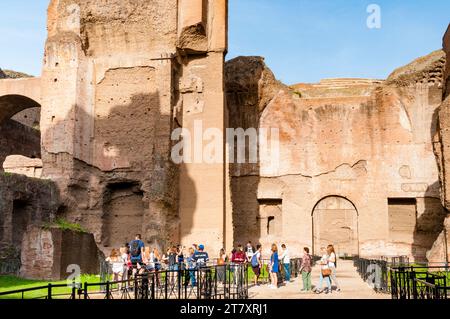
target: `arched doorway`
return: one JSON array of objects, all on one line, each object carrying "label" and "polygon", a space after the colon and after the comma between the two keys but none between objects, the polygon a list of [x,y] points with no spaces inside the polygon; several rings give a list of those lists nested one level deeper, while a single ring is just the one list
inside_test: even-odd
[{"label": "arched doorway", "polygon": [[358,235],[358,213],[354,204],[344,197],[336,196],[330,196],[324,198],[317,203],[312,213],[313,221],[313,246],[315,255],[320,255],[320,247],[325,247],[330,244],[334,245],[337,253],[341,256],[351,256],[358,255],[359,248]]},{"label": "arched doorway", "polygon": [[[31,98],[21,95],[2,95],[0,98],[0,171],[3,171],[4,166],[8,166],[5,170],[16,173],[29,174],[25,171],[31,170],[31,165],[43,166],[35,160],[41,158],[41,144],[40,121],[40,104]],[[33,171],[32,177],[38,177],[33,174],[38,174]],[[6,161],[8,157],[8,164]]]}]

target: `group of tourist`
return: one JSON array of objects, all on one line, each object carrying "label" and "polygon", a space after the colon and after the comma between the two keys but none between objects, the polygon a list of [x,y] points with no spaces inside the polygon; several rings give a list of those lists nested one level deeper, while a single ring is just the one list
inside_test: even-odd
[{"label": "group of tourist", "polygon": [[[157,248],[151,249],[145,245],[138,233],[130,243],[126,243],[119,250],[113,249],[110,256],[106,260],[112,265],[113,281],[125,281],[138,273],[151,272],[157,272],[161,270],[168,270],[171,281],[177,281],[176,270],[188,270],[190,275],[190,282],[192,286],[196,286],[195,270],[211,265],[217,266],[217,276],[219,282],[225,282],[226,267],[221,267],[229,264],[235,283],[242,281],[242,276],[237,275],[239,267],[249,265],[254,273],[253,279],[255,287],[259,285],[263,267],[267,267],[270,281],[269,289],[277,289],[279,285],[279,276],[287,283],[291,283],[291,255],[286,245],[282,244],[279,252],[277,244],[272,244],[270,260],[263,260],[262,245],[253,246],[251,240],[245,246],[237,245],[229,254],[222,248],[218,254],[218,259],[210,260],[209,255],[205,250],[205,246],[194,244],[186,250],[185,246],[179,245],[170,247],[162,255]],[[322,257],[319,263],[321,270],[319,282],[315,287],[314,292],[319,293],[331,293],[331,282],[335,283],[339,292],[340,286],[336,277],[337,257],[333,245],[330,245],[326,248],[321,248]],[[312,292],[311,276],[313,260],[309,248],[305,247],[302,254],[300,272],[302,276],[303,286],[302,292]],[[323,282],[326,282],[327,288],[322,290]]]},{"label": "group of tourist", "polygon": [[[304,247],[301,260],[300,271],[302,277],[303,287],[301,291],[305,293],[314,292],[319,294],[323,292],[327,294],[332,292],[332,282],[336,285],[338,293],[341,289],[337,277],[336,271],[337,267],[337,256],[333,245],[329,244],[327,248],[323,247],[321,249],[322,256],[319,263],[321,271],[318,284],[312,289],[311,277],[313,261],[309,247]],[[272,289],[278,289],[279,273],[284,273],[284,281],[288,284],[291,280],[291,271],[290,254],[285,244],[281,244],[281,251],[279,254],[277,244],[271,245],[271,254],[270,261],[267,265],[270,276],[270,283],[269,287]],[[260,275],[263,264],[261,255],[262,249],[261,245],[257,245],[256,250],[252,248],[251,241],[246,246],[246,253],[248,261],[250,262],[254,273],[254,282],[257,286]],[[328,288],[322,289],[324,279]]]},{"label": "group of tourist", "polygon": [[[180,245],[168,248],[164,254],[161,254],[157,248],[151,249],[145,246],[140,234],[136,234],[135,239],[129,243],[125,243],[119,250],[113,249],[110,255],[106,260],[112,265],[113,281],[124,281],[138,274],[142,274],[146,272],[156,272],[162,270],[168,270],[174,272],[181,270],[188,269],[193,271],[198,268],[205,267],[209,261],[209,257],[205,249],[204,245],[194,245],[188,249],[188,254],[185,254],[185,247]],[[194,287],[196,283],[195,276],[191,276],[191,282]],[[172,282],[176,277],[173,272],[169,277]]]}]

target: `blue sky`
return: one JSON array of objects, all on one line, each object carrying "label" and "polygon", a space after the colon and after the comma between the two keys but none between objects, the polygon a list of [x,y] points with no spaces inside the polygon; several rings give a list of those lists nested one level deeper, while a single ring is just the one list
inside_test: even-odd
[{"label": "blue sky", "polygon": [[[260,55],[266,57],[266,62],[280,80],[288,84],[299,82],[316,82],[323,78],[336,77],[359,77],[384,78],[394,69],[434,50],[441,48],[443,35],[450,21],[450,1],[445,0],[294,0],[229,0],[229,52],[227,59],[242,55]],[[49,0],[2,0],[2,18],[0,22],[0,67],[26,72],[36,75],[40,75],[46,31],[46,8]],[[366,11],[368,4],[377,3],[381,9],[381,29],[367,29],[366,20],[369,15]]]}]

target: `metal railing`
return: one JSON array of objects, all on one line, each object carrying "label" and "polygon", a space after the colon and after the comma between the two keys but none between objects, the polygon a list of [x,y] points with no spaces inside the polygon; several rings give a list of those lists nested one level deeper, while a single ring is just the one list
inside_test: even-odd
[{"label": "metal railing", "polygon": [[395,299],[448,299],[450,295],[450,271],[448,265],[444,266],[421,266],[395,267],[390,269],[390,282],[392,298]]},{"label": "metal railing", "polygon": [[[101,264],[100,278],[98,283],[84,283],[78,285],[74,282],[70,284],[51,284],[25,289],[4,292],[0,293],[0,298],[6,298],[11,297],[21,299],[30,299],[28,295],[33,294],[32,299],[52,299],[56,298],[75,299],[244,299],[248,298],[248,289],[254,282],[254,276],[250,263],[218,265],[213,263],[212,265],[191,269],[184,265],[177,270],[146,271],[143,267],[138,274],[116,281],[109,280],[113,276],[111,266],[105,262]],[[290,263],[291,279],[300,276],[301,258],[291,258]],[[259,282],[261,284],[267,284],[270,280],[268,264],[271,260],[263,260]],[[285,276],[284,267],[280,263],[279,284],[283,284]],[[57,288],[67,288],[60,289],[58,294]]]},{"label": "metal railing", "polygon": [[389,284],[389,272],[388,270],[389,264],[387,260],[368,259],[356,257],[353,260],[357,271],[363,280],[367,283],[378,293],[389,293],[390,289]]},{"label": "metal railing", "polygon": [[[128,279],[117,281],[101,281],[97,283],[85,283],[78,286],[74,283],[70,286],[62,284],[50,284],[43,286],[5,292],[0,292],[0,298],[8,298],[29,299],[27,293],[38,295],[30,299],[52,299],[56,298],[75,299],[248,299],[248,265],[214,265],[216,266],[199,267],[195,269],[167,270],[150,272],[142,268],[140,272]],[[58,294],[54,288],[67,288],[67,292]]]},{"label": "metal railing", "polygon": [[[59,297],[67,297],[70,299],[75,299],[76,293],[76,285],[71,286],[71,293],[56,293],[54,289],[61,288],[68,288],[68,284],[50,284],[43,286],[29,288],[4,292],[0,292],[0,298],[4,298],[6,296],[11,296],[18,295],[19,299],[53,299]],[[42,291],[44,293],[32,298],[26,298],[26,293],[35,292],[38,291]]]},{"label": "metal railing", "polygon": [[354,258],[354,265],[363,280],[373,287],[374,290],[379,293],[390,293],[393,299],[447,299],[449,295],[450,270],[447,264],[430,264],[426,263],[420,264],[412,264],[407,256],[396,256],[394,257],[382,257],[379,259]]}]

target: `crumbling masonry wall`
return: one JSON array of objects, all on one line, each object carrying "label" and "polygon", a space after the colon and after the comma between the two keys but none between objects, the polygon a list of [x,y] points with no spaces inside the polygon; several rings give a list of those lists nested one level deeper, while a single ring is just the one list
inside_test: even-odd
[{"label": "crumbling masonry wall", "polygon": [[450,46],[450,24],[443,38],[443,48],[447,58],[446,66],[444,71],[443,82],[443,101],[440,106],[438,116],[439,128],[434,137],[434,148],[439,168],[439,177],[441,192],[441,197],[442,203],[446,209],[447,213],[447,217],[443,223],[443,230],[439,236],[428,254],[429,261],[450,261],[450,218],[448,214],[450,207],[450,189],[449,168],[450,156],[449,152],[450,148],[450,135],[449,131],[450,125]]},{"label": "crumbling masonry wall", "polygon": [[55,185],[51,181],[28,178],[22,175],[0,173],[0,252],[0,267],[4,263],[20,265],[21,247],[24,234],[28,231],[29,227],[45,224],[53,220],[57,213],[59,199],[58,192]]},{"label": "crumbling masonry wall", "polygon": [[[240,114],[232,119],[234,127],[280,128],[280,164],[261,161],[255,165],[231,164],[231,173],[235,241],[242,243],[250,237],[255,242],[262,242],[267,250],[272,242],[284,242],[298,253],[304,246],[313,247],[315,253],[326,243],[334,243],[340,254],[358,254],[362,256],[407,255],[416,260],[423,260],[442,229],[442,224],[445,214],[439,200],[438,170],[432,148],[432,137],[436,131],[437,109],[442,99],[442,79],[445,57],[442,51],[438,51],[395,71],[385,82],[355,79],[336,79],[324,81],[317,85],[300,85],[288,87],[276,81],[261,59],[256,57],[240,58],[229,61],[226,67],[227,103],[230,114]],[[280,217],[271,212],[267,217],[267,202],[276,202],[281,209]],[[265,230],[271,227],[268,223],[279,218],[282,231],[269,233]]]},{"label": "crumbling masonry wall", "polygon": [[[225,187],[223,179],[225,167],[223,163],[208,168],[188,165],[175,166],[170,157],[172,148],[171,133],[177,126],[190,129],[194,119],[202,119],[205,127],[224,128],[223,63],[226,47],[226,24],[227,4],[225,0],[193,1],[159,0],[114,0],[103,2],[88,0],[80,1],[52,0],[48,10],[48,30],[42,79],[42,110],[41,123],[44,169],[43,176],[56,181],[61,192],[63,203],[59,212],[69,219],[85,226],[93,233],[98,244],[106,250],[122,244],[136,233],[142,233],[146,243],[162,247],[182,241],[186,244],[208,240],[216,250],[224,245],[224,209]],[[128,237],[117,231],[129,213],[138,215],[136,222],[124,226],[129,232]],[[207,170],[210,178],[207,182],[202,178]],[[123,202],[120,208],[115,202]],[[122,192],[112,190],[129,189]]]}]

